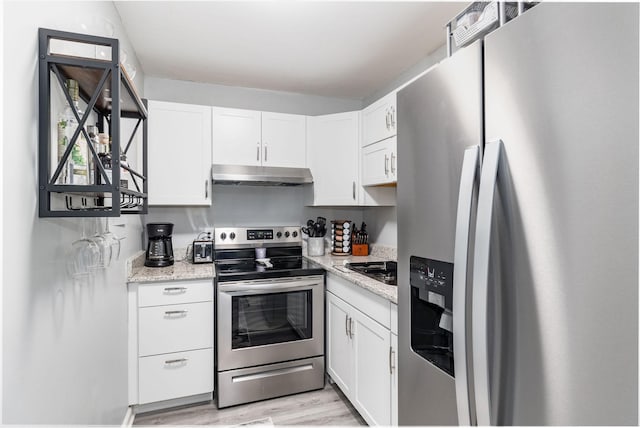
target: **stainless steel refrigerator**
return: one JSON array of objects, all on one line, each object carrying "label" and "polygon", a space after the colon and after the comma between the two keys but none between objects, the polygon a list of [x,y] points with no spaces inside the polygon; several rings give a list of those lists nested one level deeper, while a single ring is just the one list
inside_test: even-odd
[{"label": "stainless steel refrigerator", "polygon": [[636,3],[541,3],[479,41],[458,51],[398,93],[398,197],[399,419],[400,425],[638,425],[638,177],[639,9]]}]

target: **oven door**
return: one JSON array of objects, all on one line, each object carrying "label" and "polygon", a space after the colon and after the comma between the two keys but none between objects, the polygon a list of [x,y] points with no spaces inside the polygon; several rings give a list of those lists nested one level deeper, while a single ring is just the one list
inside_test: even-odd
[{"label": "oven door", "polygon": [[304,277],[217,283],[217,337],[218,371],[228,370],[323,355],[324,345],[324,276],[309,276]]}]

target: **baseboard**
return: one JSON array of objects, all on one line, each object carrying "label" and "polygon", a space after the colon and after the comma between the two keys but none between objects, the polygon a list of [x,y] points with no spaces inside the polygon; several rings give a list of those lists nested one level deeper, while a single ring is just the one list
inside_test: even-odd
[{"label": "baseboard", "polygon": [[132,427],[134,421],[135,415],[131,406],[129,406],[125,415],[122,423],[121,428],[128,428]]},{"label": "baseboard", "polygon": [[153,412],[160,410],[163,410],[202,403],[213,401],[213,393],[206,393],[191,396],[144,404],[134,405],[134,414],[141,414]]}]

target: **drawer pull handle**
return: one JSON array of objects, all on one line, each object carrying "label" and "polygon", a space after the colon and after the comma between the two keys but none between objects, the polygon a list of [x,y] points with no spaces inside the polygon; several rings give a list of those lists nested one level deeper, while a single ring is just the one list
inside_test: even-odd
[{"label": "drawer pull handle", "polygon": [[179,359],[166,360],[164,365],[169,365],[180,364],[184,363],[185,365],[188,360],[187,358],[183,358]]},{"label": "drawer pull handle", "polygon": [[187,290],[187,288],[185,287],[166,287],[168,288],[164,288],[164,292],[168,294],[171,293],[177,294],[181,293],[185,293]]},{"label": "drawer pull handle", "polygon": [[178,315],[186,316],[187,315],[187,311],[185,310],[175,310],[173,311],[165,311],[165,315],[167,316]]}]

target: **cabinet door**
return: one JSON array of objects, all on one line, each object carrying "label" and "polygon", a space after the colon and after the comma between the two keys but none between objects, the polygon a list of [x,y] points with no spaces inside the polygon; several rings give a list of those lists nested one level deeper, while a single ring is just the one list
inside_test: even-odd
[{"label": "cabinet door", "polygon": [[390,358],[392,364],[391,375],[391,426],[398,426],[398,364],[397,366],[398,358],[398,335],[391,333],[391,346],[392,352]]},{"label": "cabinet door", "polygon": [[307,147],[307,165],[311,170],[314,179],[313,190],[313,205],[330,205],[335,206],[358,205],[359,182],[358,165],[360,112],[348,112],[308,118]]},{"label": "cabinet door", "polygon": [[261,165],[262,159],[261,136],[261,113],[257,111],[213,107],[213,164],[240,165]]},{"label": "cabinet door", "polygon": [[301,115],[262,112],[262,166],[290,167],[297,167],[302,168],[306,166],[306,117]]},{"label": "cabinet door", "polygon": [[390,137],[396,135],[397,123],[396,100],[396,93],[394,92],[380,99],[363,110],[363,132],[362,147]]},{"label": "cabinet door", "polygon": [[396,136],[387,139],[362,148],[362,178],[362,186],[386,184],[397,182]]},{"label": "cabinet door", "polygon": [[148,105],[148,137],[149,141],[148,162],[148,196],[150,205],[211,205],[210,188],[211,152],[211,107],[154,101],[149,100]]},{"label": "cabinet door", "polygon": [[354,387],[355,393],[354,405],[369,425],[391,425],[391,342],[389,330],[362,313],[354,309],[353,314],[354,323],[353,330],[355,373],[355,383]]},{"label": "cabinet door", "polygon": [[327,372],[347,397],[352,397],[353,377],[353,343],[348,333],[350,318],[350,313],[353,309],[340,299],[331,293],[326,292],[326,323],[327,327],[326,336],[326,340]]}]

